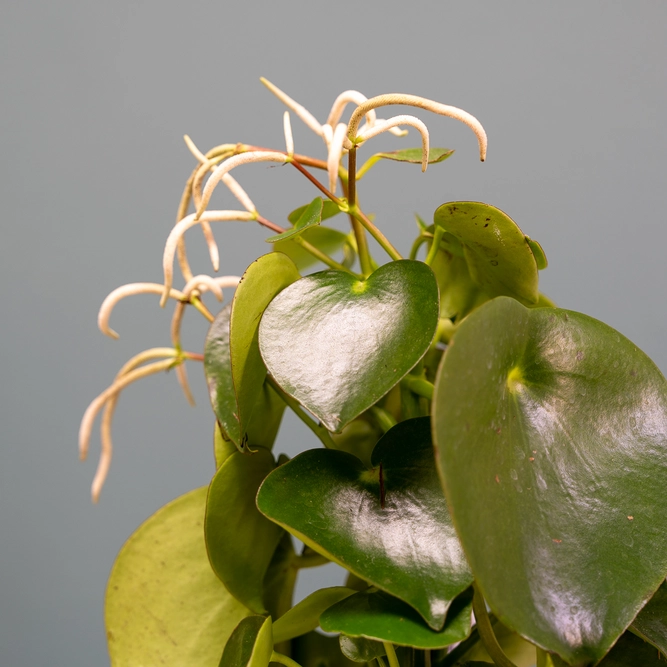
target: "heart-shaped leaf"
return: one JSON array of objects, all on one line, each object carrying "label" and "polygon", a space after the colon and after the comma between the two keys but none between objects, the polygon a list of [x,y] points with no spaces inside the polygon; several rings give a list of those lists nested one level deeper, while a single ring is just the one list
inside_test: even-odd
[{"label": "heart-shaped leaf", "polygon": [[585,315],[559,309],[526,309],[513,299],[501,298],[488,302],[463,321],[444,357],[436,380],[433,415],[439,467],[457,531],[485,598],[502,622],[540,646],[561,655],[569,664],[584,664],[601,658],[664,579],[667,563],[667,382],[653,363],[629,341],[608,326]]},{"label": "heart-shaped leaf", "polygon": [[273,456],[267,449],[259,448],[252,454],[245,454],[237,451],[227,458],[216,473],[210,485],[206,508],[205,529],[206,543],[211,565],[218,576],[232,595],[255,613],[266,613],[263,597],[263,581],[274,552],[283,532],[281,528],[264,517],[256,508],[255,497],[262,481],[274,468]]},{"label": "heart-shaped leaf", "polygon": [[639,613],[632,624],[631,630],[643,639],[649,642],[664,654],[667,654],[667,584],[663,581],[660,587],[646,605]]},{"label": "heart-shaped leaf", "polygon": [[273,644],[271,628],[271,618],[257,615],[253,615],[243,619],[234,630],[225,647],[218,667],[268,667],[273,651]]},{"label": "heart-shaped leaf", "polygon": [[332,605],[353,594],[354,590],[344,587],[331,587],[315,591],[289,610],[274,623],[273,629],[274,643],[279,643],[305,634],[319,627],[319,619],[321,614]]},{"label": "heart-shaped leaf", "polygon": [[371,662],[376,658],[385,656],[386,652],[383,643],[361,637],[351,637],[340,634],[339,641],[341,652],[349,659],[355,662]]},{"label": "heart-shaped leaf", "polygon": [[434,465],[429,421],[428,417],[401,422],[386,433],[376,446],[372,455],[373,469],[369,470],[355,456],[335,450],[311,450],[303,453],[270,474],[261,486],[257,499],[259,510],[310,546],[363,579],[403,600],[418,610],[431,627],[437,630],[442,628],[448,608],[454,598],[472,583],[472,577],[451,521]]},{"label": "heart-shaped leaf", "polygon": [[414,609],[400,600],[381,591],[371,590],[357,593],[334,605],[324,612],[320,618],[320,625],[325,631],[343,633],[349,636],[364,637],[394,644],[425,649],[442,648],[463,640],[471,633],[472,595],[469,591],[459,596],[452,605],[443,628],[437,632],[428,626]]},{"label": "heart-shaped leaf", "polygon": [[389,391],[420,359],[428,349],[436,330],[438,319],[438,287],[432,271],[422,262],[403,260],[385,264],[363,281],[341,271],[328,270],[305,277],[286,288],[269,304],[262,318],[259,336],[261,353],[267,367],[279,385],[318,418],[328,430],[337,432]]},{"label": "heart-shaped leaf", "polygon": [[[538,299],[538,264],[527,238],[510,217],[495,207],[477,202],[453,202],[441,205],[434,214],[434,224],[441,226],[461,243],[472,280],[490,296],[506,295],[517,299],[526,305],[535,304]],[[546,265],[546,258],[543,253],[539,263]]]},{"label": "heart-shaped leaf", "polygon": [[322,220],[323,206],[323,201],[321,197],[316,197],[303,211],[291,228],[279,234],[266,238],[265,241],[271,243],[282,241],[298,236],[306,230],[320,224]]},{"label": "heart-shaped leaf", "polygon": [[248,422],[245,441],[243,440],[237,415],[238,411],[233,379],[229,342],[230,328],[231,304],[221,310],[210,327],[206,338],[204,354],[204,368],[213,409],[226,438],[242,449],[241,444],[247,445],[251,450],[257,447],[271,448],[275,440],[286,404],[265,381],[258,392],[253,412],[261,416]]},{"label": "heart-shaped leaf", "polygon": [[167,664],[185,667],[216,667],[225,643],[239,621],[251,612],[230,595],[211,569],[205,547],[203,526],[207,487],[186,494],[168,504],[151,517],[129,538],[116,559],[108,582],[105,605],[105,619],[109,653],[112,667]]},{"label": "heart-shaped leaf", "polygon": [[266,376],[266,370],[259,351],[258,340],[259,321],[265,308],[280,291],[300,278],[295,265],[288,257],[280,253],[271,253],[261,257],[249,266],[237,287],[232,304],[229,340],[232,376],[237,405],[236,415],[239,423],[239,429],[242,445],[246,437],[250,421]]}]

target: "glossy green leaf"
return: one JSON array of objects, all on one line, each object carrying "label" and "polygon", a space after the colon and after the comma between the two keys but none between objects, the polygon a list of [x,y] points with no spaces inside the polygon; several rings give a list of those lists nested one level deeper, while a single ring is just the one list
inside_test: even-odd
[{"label": "glossy green leaf", "polygon": [[509,216],[492,206],[476,202],[454,202],[441,205],[434,214],[434,221],[461,242],[471,278],[476,285],[491,296],[507,295],[517,299],[526,305],[535,304],[538,299],[538,270],[537,263],[526,237]]},{"label": "glossy green leaf", "polygon": [[259,328],[260,350],[267,367],[279,385],[318,418],[328,430],[337,432],[389,391],[415,365],[428,349],[437,328],[438,316],[438,288],[433,272],[422,262],[403,260],[385,264],[363,281],[341,271],[323,271],[301,279],[282,291],[267,307]]},{"label": "glossy green leaf", "polygon": [[270,660],[273,650],[273,644],[271,628],[271,618],[254,615],[243,619],[234,630],[225,647],[218,667],[269,667]]},{"label": "glossy green leaf", "polygon": [[[326,254],[332,256],[343,248],[345,255],[342,263],[349,268],[353,263],[356,253],[351,244],[348,235],[338,230],[321,226],[310,227],[301,234],[302,239],[308,242]],[[285,241],[279,241],[274,244],[274,251],[278,251],[290,257],[299,270],[303,270],[317,263],[319,260],[294,241],[289,239]]]},{"label": "glossy green leaf", "polygon": [[[340,209],[336,203],[328,199],[326,200],[321,200],[322,202],[321,220],[323,221],[333,217],[341,213]],[[296,225],[297,223],[309,206],[312,206],[312,201],[311,204],[307,204],[299,207],[291,212],[288,216],[288,220],[292,225]]]},{"label": "glossy green leaf", "polygon": [[242,445],[246,436],[251,418],[266,376],[266,370],[259,351],[258,340],[258,332],[259,322],[266,307],[282,290],[300,278],[297,268],[288,257],[280,253],[271,253],[261,257],[249,266],[236,290],[232,305],[230,324],[230,351],[233,383],[236,396],[238,421]]},{"label": "glossy green leaf", "polygon": [[229,343],[230,329],[231,303],[221,310],[210,327],[206,338],[204,354],[204,368],[212,406],[222,430],[220,434],[224,439],[229,440],[239,449],[243,449],[242,442],[252,450],[256,447],[271,448],[277,435],[285,407],[285,403],[265,381],[256,396],[256,402],[253,412],[259,417],[248,422],[245,441],[241,436],[237,403],[234,387]]},{"label": "glossy green leaf", "polygon": [[263,598],[263,581],[274,552],[283,532],[281,528],[264,517],[256,508],[255,497],[262,481],[275,468],[272,454],[264,448],[259,448],[252,454],[236,452],[227,458],[216,473],[210,485],[206,508],[205,529],[206,543],[211,565],[218,576],[232,595],[255,613],[266,613]]},{"label": "glossy green leaf", "polygon": [[[306,230],[320,224],[322,220],[323,206],[323,201],[321,197],[316,197],[303,211],[291,228],[279,234],[266,238],[265,241],[271,243],[281,241],[298,236]],[[339,208],[334,204],[337,210]]]},{"label": "glossy green leaf", "polygon": [[632,623],[631,630],[663,652],[667,656],[667,585],[664,581],[653,596],[640,612]]},{"label": "glossy green leaf", "polygon": [[354,590],[344,587],[332,587],[318,590],[308,596],[287,612],[274,623],[273,630],[274,642],[277,643],[297,637],[316,629],[319,625],[320,615],[329,607],[354,593]]},{"label": "glossy green leaf", "polygon": [[[399,423],[384,435],[373,451],[371,471],[351,454],[332,450],[311,450],[301,454],[269,475],[261,487],[257,499],[259,510],[310,546],[363,579],[412,605],[434,629],[442,628],[448,608],[453,599],[473,581],[453,526],[434,466],[429,417]],[[382,466],[382,493],[380,483],[380,466]]]},{"label": "glossy green leaf", "polygon": [[320,624],[325,631],[343,633],[349,636],[360,636],[379,641],[425,649],[442,648],[463,640],[471,633],[472,594],[468,591],[457,598],[450,608],[444,627],[439,631],[435,631],[427,625],[416,611],[404,602],[381,591],[371,590],[357,593],[331,607],[321,615]]},{"label": "glossy green leaf", "polygon": [[[297,638],[292,643],[292,657],[295,662],[302,667],[360,667],[358,663],[351,661],[342,654],[337,637],[326,636],[316,632],[311,632],[307,634]],[[408,667],[403,665],[400,667]]]},{"label": "glossy green leaf", "polygon": [[629,341],[607,325],[584,315],[559,309],[528,309],[510,298],[500,298],[486,304],[463,321],[444,357],[436,381],[433,416],[439,468],[456,527],[480,588],[494,613],[509,627],[575,665],[601,658],[661,583],[667,568],[667,382],[653,363]]},{"label": "glossy green leaf", "polygon": [[105,619],[109,653],[112,667],[130,667],[165,664],[187,667],[216,667],[225,643],[239,621],[251,612],[229,594],[211,569],[204,544],[204,516],[207,488],[201,488],[184,495],[165,506],[139,527],[122,548],[113,566],[107,588],[105,606]]},{"label": "glossy green leaf", "polygon": [[339,637],[339,643],[341,651],[347,658],[355,662],[369,662],[378,657],[382,657],[386,655],[384,645],[380,642],[368,639],[364,637],[351,637],[341,634]]},{"label": "glossy green leaf", "polygon": [[629,632],[625,632],[621,637],[609,653],[598,665],[598,667],[667,667],[667,661],[655,647]]}]

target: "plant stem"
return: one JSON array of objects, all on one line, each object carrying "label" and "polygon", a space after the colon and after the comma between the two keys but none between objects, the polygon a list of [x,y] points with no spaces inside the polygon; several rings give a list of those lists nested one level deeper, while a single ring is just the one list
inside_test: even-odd
[{"label": "plant stem", "polygon": [[382,657],[377,657],[376,660],[378,667],[386,667],[386,665]]},{"label": "plant stem", "polygon": [[200,297],[192,296],[189,301],[191,305],[205,317],[209,322],[213,322],[215,318],[214,317],[199,298]]},{"label": "plant stem", "polygon": [[419,396],[431,400],[433,399],[434,385],[425,379],[408,374],[401,381],[408,389]]},{"label": "plant stem", "polygon": [[389,665],[389,667],[400,667],[393,644],[389,642],[383,642],[383,645],[386,652]]},{"label": "plant stem", "polygon": [[431,266],[437,255],[439,248],[441,240],[445,232],[444,228],[436,225],[432,242],[427,256],[424,262],[429,266]]},{"label": "plant stem", "polygon": [[429,238],[433,238],[429,235],[422,234],[416,238],[413,244],[409,255],[409,259],[415,260],[420,248]]},{"label": "plant stem", "polygon": [[377,406],[371,406],[370,411],[378,425],[385,433],[398,423],[391,414],[385,410]]},{"label": "plant stem", "polygon": [[349,204],[349,212],[356,218],[393,260],[401,260],[403,258],[390,242],[384,235],[360,209],[355,205]]},{"label": "plant stem", "polygon": [[344,202],[333,194],[297,161],[295,159],[290,163],[297,169],[305,176],[326,196],[340,206],[344,206]]},{"label": "plant stem", "polygon": [[286,666],[287,667],[301,667],[301,665],[287,656],[273,651],[270,658],[270,662],[275,662]]},{"label": "plant stem", "polygon": [[348,153],[348,205],[353,208],[356,207],[356,146],[352,146]]},{"label": "plant stem", "polygon": [[[372,273],[373,269],[365,230],[359,221],[348,211],[348,215],[355,238],[357,246],[357,252],[359,259],[362,273],[366,278]],[[349,191],[347,178],[341,178],[341,184],[345,198],[349,198]]]},{"label": "plant stem", "polygon": [[315,257],[320,261],[333,269],[343,271],[359,279],[363,277],[352,271],[352,270],[337,262],[314,246],[299,236],[297,236],[290,239],[297,243],[305,250]]},{"label": "plant stem", "polygon": [[271,386],[281,397],[303,423],[310,428],[313,432],[320,440],[327,449],[336,449],[335,444],[328,430],[322,425],[317,423],[310,417],[306,414],[297,401],[290,396],[282,389],[271,375],[267,374],[267,380]]},{"label": "plant stem", "polygon": [[503,651],[494,633],[489,617],[484,599],[476,583],[474,583],[473,610],[475,615],[476,623],[480,636],[485,647],[491,658],[498,667],[517,667]]}]

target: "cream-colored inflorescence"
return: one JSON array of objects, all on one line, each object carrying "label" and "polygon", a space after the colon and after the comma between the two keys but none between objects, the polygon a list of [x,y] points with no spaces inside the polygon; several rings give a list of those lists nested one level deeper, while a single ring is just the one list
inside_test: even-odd
[{"label": "cream-colored inflorescence", "polygon": [[[410,115],[399,115],[386,119],[378,119],[375,109],[390,105],[407,105],[456,119],[467,125],[477,136],[481,161],[486,157],[487,137],[479,121],[463,110],[413,95],[389,94],[368,98],[356,90],[343,91],[335,100],[325,123],[321,124],[309,111],[263,77],[260,81],[316,134],[324,141],[328,157],[323,161],[296,155],[289,112],[285,111],[283,117],[285,151],[271,150],[240,144],[222,144],[203,154],[186,134],[183,140],[198,163],[186,184],[175,224],[167,238],[163,254],[164,283],[133,283],[114,289],[103,302],[98,315],[100,331],[114,339],[119,336],[109,325],[110,315],[119,301],[129,296],[141,294],[158,294],[163,307],[171,297],[176,303],[171,325],[172,347],[149,349],[135,356],[123,366],[110,386],[95,398],[84,413],[79,432],[79,449],[81,460],[86,459],[95,418],[104,409],[101,421],[101,454],[91,490],[93,501],[97,502],[110,467],[112,454],[111,423],[120,392],[130,384],[143,377],[174,368],[187,400],[193,402],[185,371],[185,360],[203,361],[203,354],[182,351],[180,331],[185,310],[190,304],[211,322],[213,317],[202,301],[202,295],[210,291],[221,302],[224,289],[237,287],[240,278],[236,276],[212,277],[204,274],[193,275],[187,256],[184,238],[185,232],[195,225],[202,228],[214,271],[219,269],[219,250],[210,224],[214,222],[257,222],[276,232],[284,230],[260,215],[251,199],[230,172],[240,166],[256,162],[293,163],[333,200],[340,203],[336,193],[339,176],[346,173],[341,164],[342,156],[385,131],[401,137],[408,133],[402,126],[411,126],[421,134],[422,171],[426,171],[429,154],[429,133],[424,121]],[[223,183],[239,202],[244,210],[206,210],[218,183]],[[302,160],[311,165],[320,165],[328,171],[326,187],[304,171]],[[182,290],[173,289],[175,258],[177,259],[186,284]],[[340,121],[349,103],[356,106],[347,123]],[[192,203],[196,212],[187,213]],[[325,257],[319,252],[318,258],[324,261]]]}]

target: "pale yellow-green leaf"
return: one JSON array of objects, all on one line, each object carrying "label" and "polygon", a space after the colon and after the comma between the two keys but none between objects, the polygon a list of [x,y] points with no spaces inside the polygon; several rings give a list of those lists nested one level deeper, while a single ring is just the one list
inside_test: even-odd
[{"label": "pale yellow-green leaf", "polygon": [[105,615],[109,653],[112,667],[157,667],[163,665],[183,667],[217,667],[226,641],[237,624],[250,612],[230,595],[211,569],[204,544],[204,518],[207,488],[203,487],[187,493],[163,507],[138,528],[122,548],[113,567],[107,589]]}]

